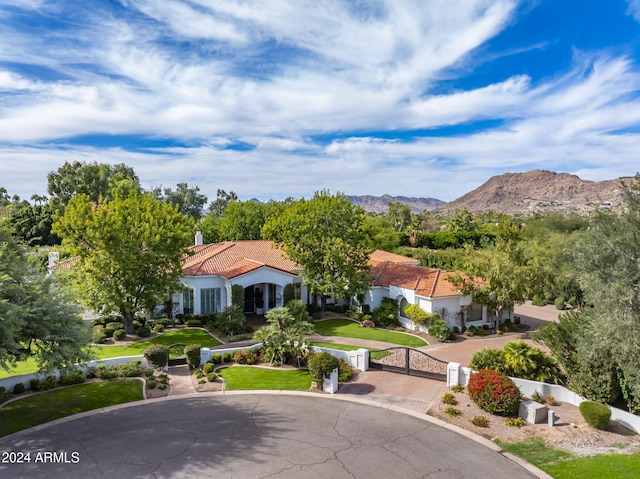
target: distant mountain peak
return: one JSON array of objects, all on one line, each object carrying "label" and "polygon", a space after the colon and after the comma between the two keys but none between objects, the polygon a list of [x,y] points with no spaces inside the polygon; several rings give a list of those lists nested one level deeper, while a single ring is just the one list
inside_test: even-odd
[{"label": "distant mountain peak", "polygon": [[593,181],[583,180],[572,174],[538,169],[520,173],[507,173],[491,177],[483,185],[445,205],[442,209],[448,211],[465,208],[472,212],[497,211],[507,213],[530,213],[550,211],[585,214],[592,213],[598,206],[607,207],[618,207],[621,203],[623,195],[619,179],[603,181]]},{"label": "distant mountain peak", "polygon": [[388,194],[383,194],[382,196],[364,195],[357,196],[351,195],[345,195],[355,206],[360,206],[366,211],[376,213],[385,213],[388,209],[388,204],[394,202],[399,202],[408,205],[412,213],[421,213],[426,210],[434,210],[440,208],[446,203],[437,199],[431,198],[396,196],[392,196]]}]

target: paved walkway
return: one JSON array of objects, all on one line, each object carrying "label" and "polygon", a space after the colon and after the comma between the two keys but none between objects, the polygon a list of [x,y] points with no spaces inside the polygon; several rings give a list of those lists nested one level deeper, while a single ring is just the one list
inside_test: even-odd
[{"label": "paved walkway", "polygon": [[179,365],[177,366],[170,366],[168,371],[169,383],[169,396],[176,396],[195,393],[196,391],[192,384],[191,373],[187,365]]},{"label": "paved walkway", "polygon": [[426,413],[433,405],[438,403],[440,398],[447,390],[445,382],[401,374],[376,370],[370,370],[366,372],[359,372],[350,382],[341,385],[337,394],[352,398],[362,398],[384,404],[401,407],[419,413]]}]

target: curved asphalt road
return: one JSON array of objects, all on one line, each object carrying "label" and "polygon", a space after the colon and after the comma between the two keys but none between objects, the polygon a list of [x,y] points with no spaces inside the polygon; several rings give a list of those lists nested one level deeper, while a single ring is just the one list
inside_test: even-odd
[{"label": "curved asphalt road", "polygon": [[[0,460],[9,451],[31,452],[31,462],[23,464],[0,463],[0,478],[127,478],[329,478],[333,479],[348,478],[420,478],[529,479],[535,476],[497,452],[466,437],[426,420],[380,407],[313,395],[257,394],[226,394],[149,401],[125,407],[117,407],[0,438]],[[58,456],[49,455],[47,462],[41,452],[56,452]],[[65,452],[68,464],[54,463],[64,459]]]}]

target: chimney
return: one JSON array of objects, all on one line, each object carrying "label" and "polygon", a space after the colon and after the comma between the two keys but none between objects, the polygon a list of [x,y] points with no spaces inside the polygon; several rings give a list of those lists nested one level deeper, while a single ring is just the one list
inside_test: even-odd
[{"label": "chimney", "polygon": [[203,245],[203,238],[202,233],[198,230],[195,235],[195,245]]}]

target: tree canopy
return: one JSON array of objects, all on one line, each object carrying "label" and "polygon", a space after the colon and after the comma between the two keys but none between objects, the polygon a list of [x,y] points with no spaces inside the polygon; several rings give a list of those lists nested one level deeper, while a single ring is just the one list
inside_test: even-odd
[{"label": "tree canopy", "polygon": [[356,207],[341,194],[331,195],[327,190],[318,192],[309,200],[302,199],[294,203],[276,216],[272,216],[262,229],[263,238],[273,240],[280,245],[291,259],[302,267],[301,276],[313,294],[320,296],[323,309],[328,296],[333,295],[340,298],[349,298],[367,290],[368,252],[366,246],[366,238],[362,228],[365,216],[364,211]]},{"label": "tree canopy", "polygon": [[22,247],[17,244],[6,228],[0,227],[0,368],[9,369],[17,362],[29,358],[34,358],[39,368],[46,370],[65,367],[90,357],[85,347],[89,338],[80,318],[78,309],[70,301],[63,288],[59,286],[53,287],[51,280],[46,277],[46,269],[30,260]]},{"label": "tree canopy", "polygon": [[202,215],[203,208],[207,201],[207,197],[199,192],[200,190],[198,186],[189,188],[188,183],[185,182],[177,184],[176,191],[169,188],[155,188],[153,191],[160,199],[177,207],[180,213],[198,220]]},{"label": "tree canopy", "polygon": [[52,197],[52,203],[61,211],[76,194],[86,194],[92,202],[97,203],[101,201],[106,201],[113,198],[116,192],[120,194],[126,194],[131,190],[140,191],[139,180],[132,167],[122,164],[111,165],[107,164],[89,163],[76,161],[72,163],[67,162],[55,172],[51,172],[47,175],[48,185],[48,192]]},{"label": "tree canopy", "polygon": [[151,193],[143,194],[133,191],[126,197],[116,196],[114,200],[104,204],[96,204],[86,195],[80,194],[71,199],[63,215],[53,226],[54,232],[63,238],[63,245],[71,255],[79,255],[79,260],[71,274],[74,283],[85,304],[96,311],[119,314],[123,317],[127,333],[133,333],[133,318],[136,313],[150,309],[163,301],[174,289],[181,274],[181,258],[186,254],[193,230],[193,221],[177,211],[175,207],[158,199]]}]

